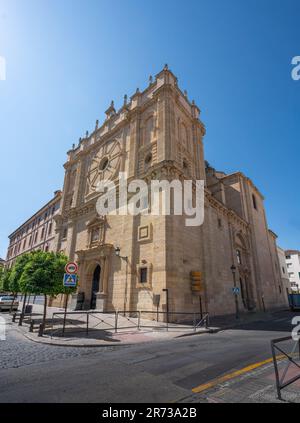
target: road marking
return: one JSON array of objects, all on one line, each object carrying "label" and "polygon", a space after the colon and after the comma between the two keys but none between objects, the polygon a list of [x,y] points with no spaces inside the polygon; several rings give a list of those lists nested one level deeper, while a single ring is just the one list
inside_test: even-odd
[{"label": "road marking", "polygon": [[[192,389],[193,394],[194,393],[200,393],[204,391],[212,388],[219,384],[227,381],[242,375],[248,372],[252,371],[256,369],[272,362],[273,362],[273,358],[269,358],[269,359],[259,362],[255,363],[244,368],[215,379],[207,383],[200,385],[199,386]],[[286,356],[283,355],[278,355],[280,356],[276,356],[277,360],[280,360]]]}]

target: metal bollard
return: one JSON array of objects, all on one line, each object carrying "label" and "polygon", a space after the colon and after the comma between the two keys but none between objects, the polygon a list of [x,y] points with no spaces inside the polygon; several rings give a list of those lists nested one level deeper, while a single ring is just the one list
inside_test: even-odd
[{"label": "metal bollard", "polygon": [[115,312],[115,333],[117,333],[118,329],[118,312]]},{"label": "metal bollard", "polygon": [[89,314],[87,311],[86,329],[86,334],[88,337],[89,333]]},{"label": "metal bollard", "polygon": [[39,329],[38,336],[41,337],[43,336],[44,327],[42,323],[39,325]]},{"label": "metal bollard", "polygon": [[21,316],[20,314],[19,319],[18,326],[22,326],[23,320],[23,316],[21,312]]},{"label": "metal bollard", "polygon": [[30,323],[29,330],[29,332],[33,332],[34,326],[34,321],[33,319]]},{"label": "metal bollard", "polygon": [[18,313],[14,313],[12,317],[12,322],[15,322],[16,320],[16,314]]}]

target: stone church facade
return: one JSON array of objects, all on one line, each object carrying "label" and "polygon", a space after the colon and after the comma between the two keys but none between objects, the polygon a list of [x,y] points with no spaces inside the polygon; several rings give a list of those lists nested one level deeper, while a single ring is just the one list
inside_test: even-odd
[{"label": "stone church facade", "polygon": [[[79,263],[79,282],[77,294],[73,296],[70,306],[74,308],[128,311],[143,310],[152,311],[167,311],[167,289],[169,312],[199,312],[200,296],[203,308],[212,315],[235,313],[235,300],[232,289],[235,285],[239,288],[239,309],[246,312],[280,307],[286,305],[287,299],[281,278],[276,246],[276,235],[268,229],[263,197],[252,181],[240,172],[227,175],[214,169],[205,161],[203,144],[205,128],[199,117],[200,109],[179,89],[177,79],[167,66],[154,78],[150,78],[148,87],[142,92],[138,91],[129,99],[125,95],[123,107],[116,112],[113,102],[106,112],[106,119],[102,125],[97,120],[95,129],[68,152],[60,208],[55,215],[55,237],[51,250],[62,251],[71,259]],[[126,172],[129,180],[142,179],[148,183],[152,180],[205,180],[205,202],[204,225],[192,227],[185,226],[185,216],[156,216],[140,214],[136,216],[100,216],[95,209],[99,194],[96,188],[99,181],[106,179],[117,181],[120,172]],[[54,304],[59,305],[63,301],[57,298]]]},{"label": "stone church facade", "polygon": [[[123,107],[116,112],[113,102],[106,112],[106,119],[101,127],[97,120],[95,129],[68,152],[68,159],[65,165],[65,178],[60,213],[55,216],[57,251],[63,251],[79,264],[79,279],[78,294],[73,297],[72,308],[80,298],[82,308],[95,308],[106,311],[117,310],[155,310],[159,300],[159,310],[166,311],[166,288],[168,292],[169,311],[186,312],[199,311],[199,294],[205,309],[213,315],[234,313],[233,276],[232,269],[235,269],[236,285],[240,288],[239,305],[242,311],[258,310],[279,307],[286,304],[286,293],[282,285],[276,248],[276,235],[268,229],[264,206],[264,198],[249,178],[238,172],[228,175],[211,168],[204,160],[203,140],[205,135],[205,127],[199,118],[200,110],[178,87],[177,77],[166,66],[154,79],[150,78],[149,85],[143,92],[138,91],[128,100],[125,95]],[[205,223],[198,227],[185,227],[183,216],[99,216],[96,211],[96,202],[99,194],[96,190],[97,183],[103,179],[117,180],[120,172],[127,172],[129,181],[138,178],[149,182],[153,179],[166,180],[180,179],[205,180]],[[198,275],[198,290],[192,290],[192,275]]]}]

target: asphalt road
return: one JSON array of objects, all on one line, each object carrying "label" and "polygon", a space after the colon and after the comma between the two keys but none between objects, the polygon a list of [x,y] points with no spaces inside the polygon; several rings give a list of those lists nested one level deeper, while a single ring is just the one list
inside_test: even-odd
[{"label": "asphalt road", "polygon": [[192,395],[192,389],[215,378],[254,363],[271,357],[270,346],[270,339],[289,335],[291,331],[291,321],[294,314],[284,312],[275,316],[273,322],[261,322],[213,334],[197,335],[182,338],[171,341],[142,344],[127,347],[95,348],[78,348],[49,346],[35,343],[26,339],[9,323],[6,340],[0,342],[0,402],[129,402],[176,402]]}]

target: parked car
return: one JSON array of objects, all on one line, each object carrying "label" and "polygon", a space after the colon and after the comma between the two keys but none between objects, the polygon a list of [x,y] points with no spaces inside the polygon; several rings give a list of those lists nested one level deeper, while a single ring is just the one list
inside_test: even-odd
[{"label": "parked car", "polygon": [[18,310],[19,302],[16,298],[14,302],[14,297],[12,296],[6,295],[2,295],[4,296],[0,296],[0,311],[8,311],[11,309],[12,303],[13,305],[12,310],[16,311]]}]

